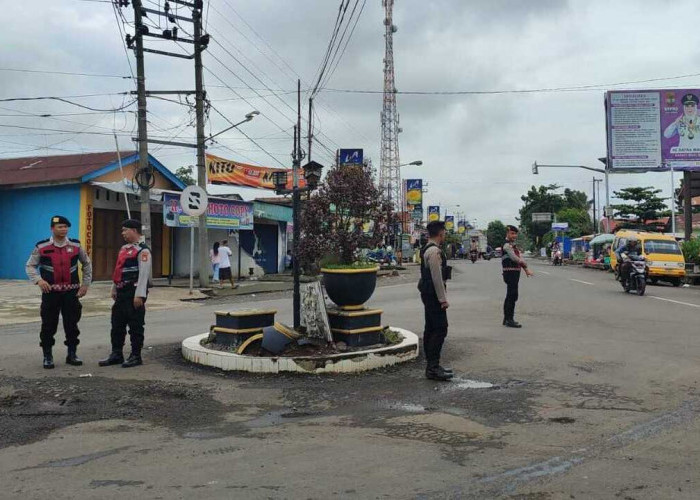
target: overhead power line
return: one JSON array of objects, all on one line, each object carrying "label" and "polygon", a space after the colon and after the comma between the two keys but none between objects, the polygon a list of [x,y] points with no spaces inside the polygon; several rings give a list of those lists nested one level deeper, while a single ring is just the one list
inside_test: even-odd
[{"label": "overhead power line", "polygon": [[[395,94],[408,95],[488,95],[511,94],[541,93],[562,92],[568,92],[592,90],[599,90],[607,88],[628,85],[657,82],[682,79],[695,77],[699,77],[700,73],[631,81],[611,83],[582,85],[581,86],[519,89],[512,89],[490,90],[481,91],[475,90],[459,90],[455,91],[441,90],[413,91],[396,91]],[[364,94],[382,94],[383,90],[338,89],[330,88],[324,88],[323,90],[329,92]]]},{"label": "overhead power line", "polygon": [[34,101],[41,100],[51,100],[58,101],[82,108],[90,111],[103,112],[116,112],[121,111],[132,105],[137,101],[135,99],[117,108],[105,109],[94,108],[89,106],[83,105],[63,98],[57,97],[34,97],[32,98],[14,98],[0,99],[0,102]]},{"label": "overhead power line", "polygon": [[71,76],[91,77],[108,78],[128,79],[132,79],[132,76],[125,75],[105,74],[86,73],[58,71],[42,70],[36,70],[16,68],[0,68],[0,71],[9,72],[44,74]]}]

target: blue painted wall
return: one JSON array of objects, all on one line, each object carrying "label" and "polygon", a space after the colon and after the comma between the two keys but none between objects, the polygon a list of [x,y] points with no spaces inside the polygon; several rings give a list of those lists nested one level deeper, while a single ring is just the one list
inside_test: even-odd
[{"label": "blue painted wall", "polygon": [[68,218],[72,225],[69,231],[69,238],[79,238],[80,196],[80,184],[75,184],[5,191],[0,189],[0,233],[8,238],[0,246],[0,279],[26,279],[25,264],[36,242],[50,236],[50,218],[54,215],[62,215]]}]

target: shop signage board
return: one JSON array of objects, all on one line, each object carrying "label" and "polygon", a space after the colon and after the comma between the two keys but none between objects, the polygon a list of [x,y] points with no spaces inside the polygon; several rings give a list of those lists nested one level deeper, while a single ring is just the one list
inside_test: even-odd
[{"label": "shop signage board", "polygon": [[[217,198],[209,198],[207,206],[207,227],[232,230],[252,230],[254,216],[253,203]],[[198,216],[187,215],[184,211],[180,201],[180,193],[164,193],[163,204],[163,210],[164,224],[169,227],[193,227],[198,225]]]},{"label": "shop signage board", "polygon": [[[273,173],[278,172],[287,172],[287,180],[286,189],[292,189],[293,185],[293,174],[291,169],[264,167],[247,164],[209,154],[205,157],[208,179],[208,183],[219,185],[233,185],[238,186],[272,190],[276,189],[273,180]],[[303,170],[299,169],[298,175],[299,181],[299,187],[305,187],[306,183]]]},{"label": "shop signage board", "polygon": [[700,102],[700,89],[666,89],[664,90],[614,91],[606,92],[605,99],[607,138],[607,166],[613,171],[624,171],[635,172],[673,170],[700,170],[700,114],[698,110]]}]

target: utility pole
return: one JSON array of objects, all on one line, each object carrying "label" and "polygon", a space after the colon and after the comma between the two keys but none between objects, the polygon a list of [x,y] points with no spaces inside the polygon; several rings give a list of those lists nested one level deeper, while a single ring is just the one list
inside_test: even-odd
[{"label": "utility pole", "polygon": [[[193,11],[194,37],[195,88],[195,95],[197,161],[197,180],[198,186],[207,191],[207,175],[205,159],[204,103],[206,96],[203,86],[203,72],[202,53],[207,44],[202,42],[202,2],[196,2]],[[198,229],[199,263],[199,285],[203,288],[209,286],[209,271],[208,246],[207,212],[199,216]]]},{"label": "utility pole", "polygon": [[149,164],[148,155],[147,128],[147,110],[145,80],[144,51],[143,38],[144,31],[142,5],[141,0],[133,0],[133,5],[135,16],[135,53],[137,73],[137,85],[138,149],[139,155],[137,179],[141,192],[141,202],[140,207],[142,228],[146,245],[151,246],[150,183],[151,185],[152,172]]},{"label": "utility pole", "polygon": [[[203,0],[170,0],[165,2],[162,11],[149,7],[144,7],[142,0],[132,0],[135,18],[135,35],[126,34],[127,47],[134,49],[137,66],[137,90],[130,93],[137,94],[138,110],[138,137],[132,140],[138,141],[139,163],[136,180],[142,192],[141,207],[141,220],[147,244],[151,245],[151,231],[149,191],[155,180],[152,169],[148,161],[148,143],[178,146],[197,149],[198,185],[206,190],[205,140],[204,133],[204,103],[206,96],[203,86],[203,77],[202,52],[208,47],[209,35],[203,34],[202,21]],[[195,95],[196,127],[197,139],[196,144],[147,138],[146,98],[155,95],[183,95]],[[152,54],[189,60],[195,59],[195,90],[145,90],[144,52]],[[199,218],[200,267],[199,265],[200,286],[207,286],[209,269],[207,249],[206,215]],[[194,54],[185,54],[144,47],[143,36],[194,46]],[[152,32],[143,23],[143,17],[150,14],[165,19],[165,29],[160,33]],[[193,23],[194,39],[180,37],[177,22]],[[172,11],[170,4],[177,4],[192,9],[192,18],[186,17]],[[129,1],[120,0],[118,6],[125,7]]]},{"label": "utility pole", "polygon": [[308,142],[307,157],[307,161],[311,161],[312,139],[313,139],[312,120],[312,115],[313,97],[309,97],[308,116]]},{"label": "utility pole", "polygon": [[293,317],[294,329],[298,329],[301,324],[300,272],[299,254],[300,224],[300,213],[299,169],[301,164],[301,83],[298,79],[298,110],[297,123],[294,129],[293,173],[293,187],[292,191],[293,209],[293,309]]},{"label": "utility pole", "polygon": [[684,198],[684,226],[685,240],[689,241],[692,235],[692,200],[691,177],[692,176],[691,171],[685,169],[683,178]]},{"label": "utility pole", "polygon": [[593,216],[593,232],[597,234],[597,230],[596,203],[596,183],[597,181],[594,175],[592,183],[593,183],[593,208],[592,212]]}]

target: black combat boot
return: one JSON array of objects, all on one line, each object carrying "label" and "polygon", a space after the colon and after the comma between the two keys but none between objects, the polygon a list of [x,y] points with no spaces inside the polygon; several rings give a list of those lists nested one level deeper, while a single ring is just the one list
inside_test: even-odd
[{"label": "black combat boot", "polygon": [[445,369],[439,366],[439,362],[429,362],[426,371],[426,378],[430,380],[447,381],[451,380],[453,377],[453,373],[445,371]]},{"label": "black combat boot", "polygon": [[129,357],[126,361],[122,363],[122,368],[129,368],[137,366],[144,364],[141,357],[141,349],[133,349]]},{"label": "black combat boot", "polygon": [[520,328],[523,326],[522,325],[514,320],[504,320],[504,321],[503,325],[511,328]]},{"label": "black combat boot", "polygon": [[43,360],[43,368],[46,369],[52,369],[55,367],[52,353],[52,349],[50,347],[48,348],[43,348],[44,359]]},{"label": "black combat boot", "polygon": [[83,365],[83,361],[77,357],[77,347],[73,346],[72,347],[68,347],[66,361],[67,364],[74,366],[79,366]]},{"label": "black combat boot", "polygon": [[124,363],[124,358],[122,350],[115,350],[113,349],[108,357],[98,362],[99,366],[103,367],[108,366],[120,364]]}]

